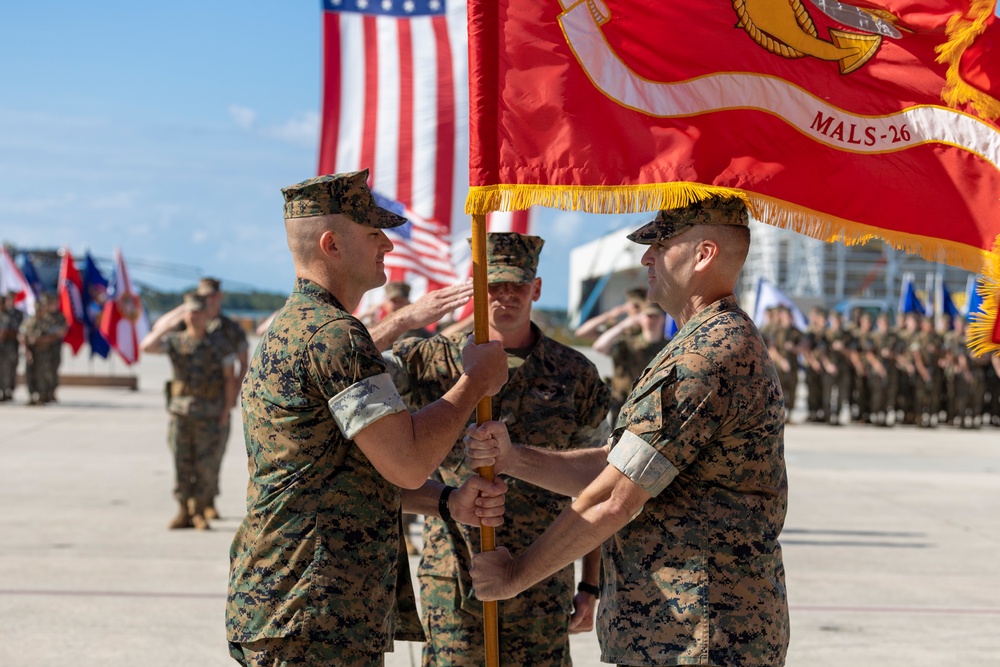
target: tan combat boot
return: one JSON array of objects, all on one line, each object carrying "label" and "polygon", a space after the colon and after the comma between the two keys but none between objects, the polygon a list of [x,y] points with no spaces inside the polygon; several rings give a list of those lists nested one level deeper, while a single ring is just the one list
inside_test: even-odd
[{"label": "tan combat boot", "polygon": [[168,529],[172,530],[179,529],[189,528],[193,526],[190,512],[189,512],[187,500],[181,500],[179,507],[178,514],[172,519],[168,525]]},{"label": "tan combat boot", "polygon": [[191,522],[196,530],[207,530],[211,528],[205,514],[205,509],[209,503],[201,500],[193,500],[193,509],[191,513]]}]

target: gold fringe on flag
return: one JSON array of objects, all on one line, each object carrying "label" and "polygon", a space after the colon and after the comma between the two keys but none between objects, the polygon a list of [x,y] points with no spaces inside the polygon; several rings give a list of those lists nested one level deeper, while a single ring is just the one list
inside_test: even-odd
[{"label": "gold fringe on flag", "polygon": [[656,184],[623,186],[571,186],[517,185],[471,186],[466,203],[466,213],[472,215],[500,211],[525,210],[532,206],[536,206],[604,214],[621,214],[681,207],[717,195],[727,195],[740,197],[749,203],[747,195],[739,190],[687,182],[673,182]]},{"label": "gold fringe on flag", "polygon": [[996,120],[1000,115],[1000,101],[988,94],[964,81],[959,72],[960,61],[966,49],[985,31],[986,23],[992,17],[996,4],[996,0],[973,0],[967,13],[953,15],[949,20],[945,30],[949,40],[935,49],[938,54],[937,62],[948,65],[946,73],[946,83],[942,93],[942,100],[951,107],[956,108],[966,103],[970,104],[983,119]]},{"label": "gold fringe on flag", "polygon": [[848,246],[863,244],[878,238],[895,249],[932,261],[957,266],[984,276],[978,289],[983,297],[983,313],[975,318],[968,331],[969,349],[976,354],[1000,350],[1000,323],[997,318],[1000,295],[1000,235],[996,239],[991,252],[952,241],[879,228],[827,215],[781,200],[737,189],[686,182],[627,186],[578,186],[500,185],[471,187],[466,203],[466,213],[483,214],[494,211],[524,210],[534,206],[608,214],[621,214],[681,207],[714,195],[737,196],[745,201],[754,219],[776,227],[789,230],[830,243],[841,242]]}]

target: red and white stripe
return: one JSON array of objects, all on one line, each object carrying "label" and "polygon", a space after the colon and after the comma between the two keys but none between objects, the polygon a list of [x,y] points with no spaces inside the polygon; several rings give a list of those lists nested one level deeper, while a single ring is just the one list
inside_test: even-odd
[{"label": "red and white stripe", "polygon": [[422,219],[436,221],[448,231],[465,226],[464,202],[468,189],[468,143],[467,32],[465,2],[450,2],[444,15],[401,18],[334,11],[324,11],[324,88],[319,173],[333,173],[370,168],[372,189],[403,204]]}]

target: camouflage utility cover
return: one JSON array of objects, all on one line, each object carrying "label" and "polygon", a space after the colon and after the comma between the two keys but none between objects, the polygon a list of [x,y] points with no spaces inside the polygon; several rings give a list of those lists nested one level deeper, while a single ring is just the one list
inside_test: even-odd
[{"label": "camouflage utility cover", "polygon": [[[372,389],[380,376],[389,382],[385,365],[364,326],[347,312],[332,294],[308,280],[298,279],[294,290],[258,345],[241,391],[250,478],[247,495],[247,513],[236,534],[230,552],[231,569],[226,618],[230,642],[253,642],[264,638],[303,637],[367,653],[392,651],[399,543],[400,489],[383,478],[333,418],[343,412],[338,397]],[[354,414],[370,413],[375,407],[367,400],[351,401]],[[382,411],[380,416],[405,409],[401,402]]]},{"label": "camouflage utility cover", "polygon": [[362,225],[375,228],[393,228],[404,224],[407,220],[379,206],[367,184],[368,169],[361,171],[315,177],[281,189],[285,200],[284,213],[285,219],[309,217],[322,215],[341,214]]},{"label": "camouflage utility cover", "polygon": [[626,237],[633,242],[647,245],[674,237],[693,225],[726,225],[749,226],[749,215],[744,201],[737,197],[713,196],[681,208],[661,210],[653,220]]},{"label": "camouflage utility cover", "polygon": [[487,259],[488,263],[487,276],[488,283],[526,283],[535,280],[540,253],[544,243],[543,238],[510,232],[487,233]]},{"label": "camouflage utility cover", "polygon": [[653,495],[636,517],[604,544],[604,591],[597,620],[604,662],[638,665],[700,664],[775,667],[783,664],[790,635],[779,534],[784,523],[787,501],[787,481],[783,455],[783,407],[778,379],[763,342],[752,321],[729,296],[705,308],[688,321],[637,382],[616,423],[609,462]]},{"label": "camouflage utility cover", "polygon": [[[493,419],[505,422],[513,441],[535,447],[564,450],[603,446],[607,436],[608,391],[593,364],[578,352],[546,337],[532,324],[538,342],[492,402]],[[396,383],[413,408],[420,408],[441,397],[462,373],[461,352],[466,336],[436,336],[428,340],[408,339],[395,343],[392,355],[401,362],[407,376]],[[472,554],[481,550],[479,529],[429,517],[425,524],[423,556],[419,574],[458,578],[465,610],[481,615],[482,604],[475,599],[469,574]],[[531,544],[570,502],[569,498],[504,475],[509,488],[505,498],[505,523],[496,529],[497,543],[511,548],[515,553]],[[511,600],[500,603],[500,615],[505,619],[562,614],[567,618],[572,609],[574,574],[572,565],[567,567]],[[459,439],[438,470],[437,477],[446,484],[457,486],[476,473],[464,463],[464,442]],[[546,642],[557,638],[538,638]]]}]

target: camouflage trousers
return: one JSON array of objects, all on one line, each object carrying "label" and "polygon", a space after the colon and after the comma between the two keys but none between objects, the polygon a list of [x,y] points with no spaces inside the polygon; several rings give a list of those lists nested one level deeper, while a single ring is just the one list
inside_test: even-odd
[{"label": "camouflage trousers", "polygon": [[16,341],[4,342],[0,344],[0,393],[11,394],[14,389],[16,377],[16,370],[19,359],[19,349]]},{"label": "camouflage trousers", "polygon": [[212,472],[209,481],[209,486],[208,497],[214,498],[219,495],[219,480],[222,462],[230,432],[230,425],[227,421],[226,425],[218,427],[218,440],[215,448],[212,453]]},{"label": "camouflage trousers", "polygon": [[283,637],[285,638],[271,638],[245,643],[229,642],[229,650],[231,657],[244,667],[289,667],[293,666],[312,667],[384,667],[384,657],[382,653],[370,654],[326,644],[323,639]]},{"label": "camouflage trousers", "polygon": [[207,501],[211,499],[211,484],[213,469],[214,452],[217,447],[219,430],[218,417],[198,417],[171,415],[168,432],[168,442],[174,458],[176,479],[174,493],[177,500],[185,500],[191,498]]},{"label": "camouflage trousers", "polygon": [[42,400],[51,400],[54,396],[58,383],[58,370],[61,363],[61,345],[53,345],[46,347],[31,347],[31,362],[26,360],[25,369],[26,382],[30,395],[38,394]]},{"label": "camouflage trousers", "polygon": [[[482,618],[462,609],[458,583],[456,579],[423,575],[419,577],[421,610],[427,640],[423,647],[422,667],[480,667],[485,664],[485,651]],[[569,646],[568,615],[556,617],[504,618],[500,601],[499,640],[499,659],[501,665],[543,667],[568,667],[572,665]]]},{"label": "camouflage trousers", "polygon": [[786,414],[790,414],[794,410],[796,401],[796,396],[798,384],[798,365],[794,365],[788,372],[779,371],[778,375],[783,397]]}]

